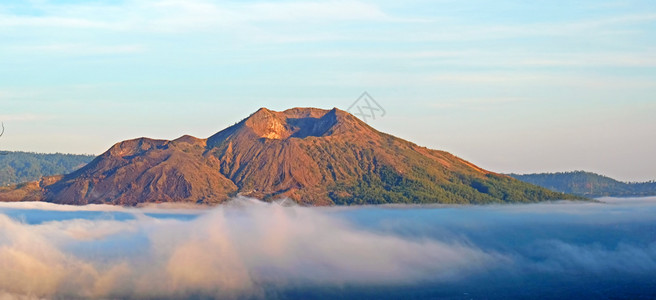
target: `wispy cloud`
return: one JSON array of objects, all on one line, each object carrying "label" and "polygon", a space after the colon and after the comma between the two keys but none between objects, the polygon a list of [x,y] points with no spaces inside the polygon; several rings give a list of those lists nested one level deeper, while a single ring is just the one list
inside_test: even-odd
[{"label": "wispy cloud", "polygon": [[204,30],[254,22],[278,22],[289,23],[308,22],[315,23],[341,21],[381,21],[385,22],[412,21],[390,16],[373,4],[352,0],[328,0],[312,2],[257,2],[253,3],[192,0],[186,1],[172,0],[160,1],[142,0],[140,1],[129,1],[118,5],[80,4],[57,5],[48,3],[37,5],[36,9],[44,13],[44,16],[14,15],[6,13],[0,21],[0,25],[7,27],[32,26],[49,27],[63,27],[126,30],[171,31],[180,32],[192,30]]},{"label": "wispy cloud", "polygon": [[390,21],[399,20],[389,16],[378,7],[372,4],[358,1],[342,0],[332,1],[304,2],[262,2],[244,6],[242,11],[248,11],[249,16],[244,18],[245,20],[262,21],[304,22],[348,21]]},{"label": "wispy cloud", "polygon": [[551,71],[516,71],[472,71],[466,72],[458,71],[430,72],[409,74],[402,72],[362,72],[345,75],[331,82],[326,80],[315,84],[333,85],[388,86],[409,86],[414,87],[429,86],[470,85],[482,87],[541,87],[596,88],[602,90],[614,90],[632,88],[639,89],[654,88],[654,81],[649,77],[642,77],[630,78],[606,74],[583,76],[575,74],[563,74]]},{"label": "wispy cloud", "polygon": [[[11,9],[5,9],[0,18],[0,32],[23,27],[99,30],[138,33],[160,33],[177,34],[198,32],[203,33],[213,32],[235,37],[247,36],[251,39],[260,39],[264,41],[293,42],[319,40],[358,40],[406,42],[477,41],[534,37],[563,36],[578,36],[582,34],[596,36],[615,33],[618,26],[656,21],[656,14],[649,13],[616,15],[599,18],[579,19],[556,22],[521,24],[487,24],[483,21],[477,22],[464,22],[450,16],[438,16],[426,18],[399,16],[384,10],[382,6],[368,2],[353,0],[328,0],[309,2],[300,1],[231,2],[221,2],[205,0],[168,0],[164,1],[141,0],[123,2],[119,4],[56,4],[45,1],[33,5],[32,9],[38,11],[40,15],[11,14]],[[338,22],[351,22],[369,24],[418,22],[422,24],[410,31],[395,29],[382,33],[376,30],[365,36],[330,26]],[[306,31],[319,25],[321,30]],[[311,37],[312,33],[323,38]],[[292,23],[302,25],[293,27]]]},{"label": "wispy cloud", "polygon": [[115,24],[96,21],[84,18],[63,17],[53,16],[26,16],[4,15],[0,15],[0,25],[5,31],[9,28],[16,27],[27,27],[50,28],[66,28],[89,29],[119,29]]},{"label": "wispy cloud", "polygon": [[13,100],[18,100],[26,98],[30,98],[41,95],[41,93],[36,91],[24,89],[17,89],[14,88],[10,89],[0,89],[0,100],[6,100],[4,101]]},{"label": "wispy cloud", "polygon": [[[438,20],[434,22],[434,26],[427,26],[425,30],[420,29],[399,37],[403,42],[471,42],[476,41],[480,42],[497,40],[502,41],[509,41],[517,39],[536,38],[550,38],[559,37],[563,38],[574,37],[589,39],[595,39],[607,37],[619,37],[636,36],[640,33],[644,34],[650,32],[644,27],[634,26],[640,24],[648,24],[656,22],[656,14],[649,12],[635,13],[615,14],[608,16],[592,18],[580,18],[567,20],[544,22],[520,22],[510,19],[502,23],[497,22],[487,23],[483,20],[470,20],[470,22],[462,22],[465,20]],[[436,30],[435,28],[447,28],[449,30]]]},{"label": "wispy cloud", "polygon": [[0,121],[7,122],[15,121],[16,122],[36,121],[39,120],[46,120],[55,118],[56,117],[50,115],[32,114],[3,114],[1,115],[0,116]]},{"label": "wispy cloud", "polygon": [[546,51],[530,51],[472,50],[450,51],[443,50],[427,51],[387,51],[383,50],[371,51],[366,50],[356,51],[321,51],[310,53],[301,53],[281,54],[276,58],[299,59],[307,58],[340,59],[349,59],[361,61],[380,60],[391,60],[395,62],[403,62],[415,66],[421,66],[480,67],[603,67],[638,67],[647,68],[656,66],[656,52],[651,49],[643,51],[619,51],[586,53],[573,53]]},{"label": "wispy cloud", "polygon": [[124,54],[145,52],[146,47],[142,45],[104,45],[82,44],[77,44],[73,43],[71,44],[54,44],[25,46],[19,46],[9,47],[10,50],[22,52],[31,52],[47,54],[60,54],[83,55],[101,55]]},{"label": "wispy cloud", "polygon": [[488,110],[492,107],[496,107],[510,105],[514,105],[523,102],[531,101],[532,99],[516,97],[488,97],[484,98],[469,98],[450,100],[437,101],[426,104],[429,107],[435,109],[459,109],[482,110]]}]

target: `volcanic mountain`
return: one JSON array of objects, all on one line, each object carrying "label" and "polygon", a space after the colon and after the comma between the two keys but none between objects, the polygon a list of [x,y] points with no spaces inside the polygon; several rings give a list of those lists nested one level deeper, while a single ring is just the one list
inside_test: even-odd
[{"label": "volcanic mountain", "polygon": [[397,203],[480,203],[531,202],[572,198],[568,195],[557,193],[482,169],[449,153],[425,148],[376,130],[347,112],[337,109],[295,108],[279,112],[262,108],[240,122],[206,139],[184,136],[171,141],[142,138],[120,142],[79,170],[68,175],[44,178],[38,181],[0,189],[0,200],[11,201],[34,200],[68,204],[106,203],[121,205],[136,205],[140,203],[165,202],[220,203],[236,195],[255,197],[266,201],[288,198],[305,205],[335,205]]}]

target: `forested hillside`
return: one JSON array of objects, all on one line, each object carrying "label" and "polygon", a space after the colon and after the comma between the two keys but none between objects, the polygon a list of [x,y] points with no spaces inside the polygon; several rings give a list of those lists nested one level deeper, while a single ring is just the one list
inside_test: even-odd
[{"label": "forested hillside", "polygon": [[582,171],[575,171],[573,172],[545,173],[519,175],[521,174],[509,174],[513,177],[522,181],[540,186],[555,191],[579,195],[589,197],[600,197],[609,196],[620,197],[643,196],[651,196],[656,195],[656,182],[652,181],[648,182],[630,183],[618,181],[614,179],[594,173]]},{"label": "forested hillside", "polygon": [[27,152],[3,152],[0,156],[0,186],[5,186],[18,183],[37,180],[44,176],[66,174],[80,168],[90,162],[96,156],[88,155],[79,155],[55,153],[56,154],[46,154]]}]

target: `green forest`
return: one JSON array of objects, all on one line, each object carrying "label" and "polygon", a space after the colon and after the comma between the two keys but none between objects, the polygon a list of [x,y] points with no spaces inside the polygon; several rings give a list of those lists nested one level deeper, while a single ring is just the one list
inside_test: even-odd
[{"label": "green forest", "polygon": [[44,176],[48,176],[69,173],[82,167],[95,158],[95,156],[89,155],[61,154],[63,153],[46,154],[27,152],[3,152],[0,156],[0,186],[5,186],[23,182],[37,180]]},{"label": "green forest", "polygon": [[508,174],[511,176],[522,181],[540,186],[555,191],[589,197],[603,197],[607,196],[618,197],[656,196],[656,181],[642,182],[632,182],[634,183],[623,182],[601,175],[589,172],[581,171],[574,171],[572,172],[546,173],[521,175],[519,174]]}]

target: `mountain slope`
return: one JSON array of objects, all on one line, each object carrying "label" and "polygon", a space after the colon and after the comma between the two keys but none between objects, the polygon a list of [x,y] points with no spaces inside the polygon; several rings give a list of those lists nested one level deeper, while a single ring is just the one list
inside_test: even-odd
[{"label": "mountain slope", "polygon": [[39,185],[43,200],[70,204],[107,203],[130,205],[144,202],[179,201],[201,203],[219,203],[239,193],[265,200],[288,198],[307,205],[402,203],[476,203],[531,202],[569,198],[573,197],[554,192],[485,170],[443,151],[431,150],[377,131],[348,113],[337,109],[296,108],[277,113],[263,108],[240,122],[206,139],[198,139],[186,136],[173,141],[153,140],[143,138],[119,143],[85,167],[50,184]]},{"label": "mountain slope", "polygon": [[218,161],[210,156],[203,156],[206,141],[187,136],[171,141],[142,138],[118,143],[85,167],[63,178],[45,189],[45,200],[65,204],[109,203],[124,205],[135,205],[141,202],[171,202],[175,201],[215,203],[225,200],[236,191],[235,185],[218,172]]},{"label": "mountain slope", "polygon": [[589,197],[600,197],[609,196],[620,197],[643,196],[652,196],[656,195],[656,182],[627,183],[618,181],[612,178],[589,172],[578,171],[572,172],[547,173],[519,175],[521,174],[509,174],[514,178],[552,190],[567,193]]}]

